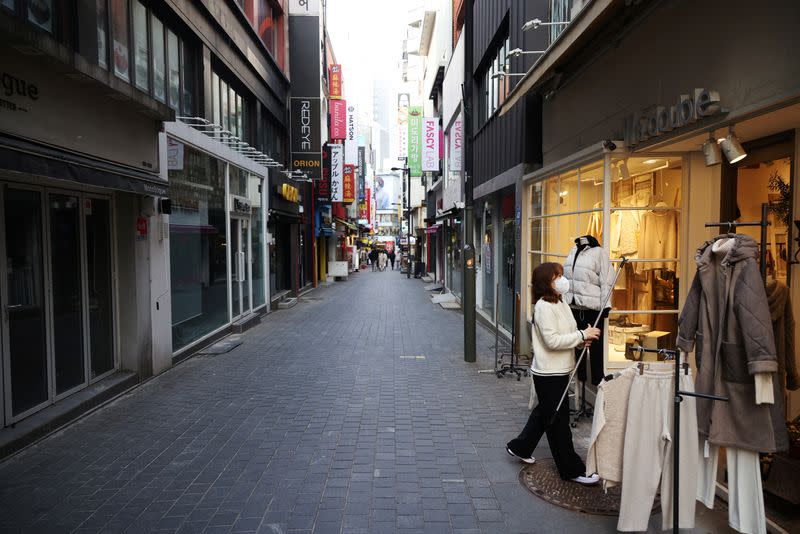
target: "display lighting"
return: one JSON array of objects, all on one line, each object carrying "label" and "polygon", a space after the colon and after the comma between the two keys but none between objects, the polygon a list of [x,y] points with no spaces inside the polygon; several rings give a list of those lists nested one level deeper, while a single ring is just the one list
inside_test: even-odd
[{"label": "display lighting", "polygon": [[747,154],[734,132],[733,127],[730,127],[728,134],[725,138],[718,139],[719,146],[730,163],[733,164],[745,158]]},{"label": "display lighting", "polygon": [[537,29],[542,26],[556,26],[560,25],[565,26],[571,23],[567,21],[561,22],[544,22],[540,19],[536,18],[526,22],[522,27],[522,31],[527,31],[533,29]]},{"label": "display lighting", "polygon": [[540,55],[545,53],[547,50],[528,51],[524,51],[520,48],[516,48],[508,52],[507,55],[509,57],[517,57],[523,55],[536,54]]},{"label": "display lighting", "polygon": [[713,136],[712,132],[709,132],[709,138],[703,143],[702,148],[706,166],[711,166],[720,164],[722,161],[721,149],[717,141]]}]

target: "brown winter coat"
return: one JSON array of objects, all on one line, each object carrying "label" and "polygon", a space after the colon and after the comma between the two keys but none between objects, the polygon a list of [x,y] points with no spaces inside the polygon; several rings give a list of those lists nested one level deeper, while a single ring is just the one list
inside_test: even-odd
[{"label": "brown winter coat", "polygon": [[789,447],[788,435],[786,431],[785,390],[795,390],[799,389],[794,340],[794,331],[795,325],[792,312],[788,286],[781,282],[774,280],[767,284],[766,289],[776,347],[776,353],[778,365],[778,373],[773,381],[775,402],[771,410],[772,420],[776,435],[776,451],[787,451]]},{"label": "brown winter coat", "polygon": [[[688,353],[696,348],[695,354],[698,371],[695,387],[697,392],[729,397],[729,403],[698,398],[696,402],[700,435],[707,437],[712,444],[762,452],[774,452],[776,448],[775,433],[770,413],[771,405],[755,403],[755,385],[753,375],[760,373],[772,373],[776,382],[778,367],[769,309],[765,290],[757,261],[758,245],[751,237],[740,234],[725,234],[704,243],[696,253],[697,272],[679,320],[678,347]],[[714,243],[722,238],[735,239],[732,248],[716,253],[711,251]]]}]

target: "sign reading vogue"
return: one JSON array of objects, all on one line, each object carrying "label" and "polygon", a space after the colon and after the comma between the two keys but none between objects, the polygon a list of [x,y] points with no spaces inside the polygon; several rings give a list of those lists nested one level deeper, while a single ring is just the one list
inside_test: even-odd
[{"label": "sign reading vogue", "polygon": [[319,179],[321,174],[320,103],[320,97],[293,97],[291,101],[291,139],[292,169],[306,172],[311,179]]},{"label": "sign reading vogue", "polygon": [[701,119],[725,112],[721,106],[719,92],[703,88],[695,88],[693,95],[685,94],[680,95],[677,102],[672,105],[658,105],[626,118],[625,123],[624,138],[626,146],[632,147],[651,138],[655,138],[673,130],[689,125]]}]

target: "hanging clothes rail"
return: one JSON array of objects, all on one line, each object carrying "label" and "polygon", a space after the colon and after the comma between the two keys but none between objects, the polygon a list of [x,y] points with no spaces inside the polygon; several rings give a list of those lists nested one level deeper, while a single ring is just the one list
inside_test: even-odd
[{"label": "hanging clothes rail", "polygon": [[758,226],[761,228],[760,239],[760,253],[759,262],[762,279],[766,282],[766,272],[767,264],[766,259],[767,227],[771,224],[768,219],[769,209],[768,203],[762,203],[761,208],[761,221],[739,222],[734,221],[720,222],[706,222],[704,227],[727,227],[729,234],[733,229],[734,233],[737,226]]},{"label": "hanging clothes rail", "polygon": [[[680,408],[685,396],[728,402],[730,398],[680,390],[680,374],[681,370],[688,374],[688,362],[682,362],[679,351],[667,349],[648,349],[638,346],[633,349],[640,353],[656,353],[664,356],[666,360],[675,360],[674,395],[673,438],[673,534],[679,534],[679,497],[680,493],[679,484],[680,440]],[[644,370],[645,362],[638,362],[640,373]]]}]

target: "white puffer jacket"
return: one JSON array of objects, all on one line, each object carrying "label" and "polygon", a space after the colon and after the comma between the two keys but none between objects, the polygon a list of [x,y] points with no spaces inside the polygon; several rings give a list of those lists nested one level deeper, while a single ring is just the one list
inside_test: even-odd
[{"label": "white puffer jacket", "polygon": [[573,307],[579,307],[599,311],[607,295],[609,297],[606,307],[611,307],[612,303],[610,296],[615,273],[611,265],[608,251],[602,247],[598,246],[583,249],[575,260],[577,247],[573,247],[564,263],[564,275],[570,282],[570,291],[562,296],[563,301]]}]

